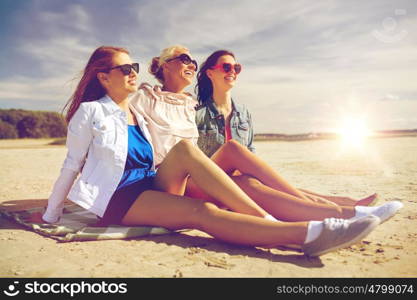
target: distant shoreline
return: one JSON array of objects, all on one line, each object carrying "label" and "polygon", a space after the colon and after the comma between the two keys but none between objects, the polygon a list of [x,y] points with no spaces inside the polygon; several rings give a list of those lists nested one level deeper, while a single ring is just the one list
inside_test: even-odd
[{"label": "distant shoreline", "polygon": [[[270,133],[259,133],[254,135],[254,141],[303,141],[326,140],[337,139],[341,137],[336,133],[312,133],[292,134]],[[371,135],[367,138],[381,138],[404,137],[417,137],[417,129],[413,129],[411,130],[394,130],[376,131]],[[48,145],[65,145],[66,137],[47,138],[43,137],[37,138],[25,138],[3,139],[0,138],[0,141],[7,141],[11,142],[21,140],[48,140]]]},{"label": "distant shoreline", "polygon": [[[254,134],[254,141],[299,141],[316,140],[331,139],[336,139],[340,136],[336,133],[315,133],[293,134],[284,134],[264,133]],[[411,130],[393,130],[377,131],[368,137],[370,138],[379,138],[402,137],[417,137],[417,129],[413,129]]]}]

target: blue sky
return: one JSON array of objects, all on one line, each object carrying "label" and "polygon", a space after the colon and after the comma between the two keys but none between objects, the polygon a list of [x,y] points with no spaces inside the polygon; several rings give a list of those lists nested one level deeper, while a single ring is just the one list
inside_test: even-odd
[{"label": "blue sky", "polygon": [[93,50],[100,45],[114,45],[129,48],[132,58],[141,63],[142,69],[139,80],[157,83],[146,71],[150,58],[158,55],[161,49],[174,44],[184,44],[200,63],[213,51],[224,48],[233,51],[244,68],[233,91],[233,99],[246,105],[252,112],[256,132],[296,133],[334,130],[345,117],[364,118],[371,129],[417,129],[417,1],[274,1],[270,0],[210,1],[183,0],[123,1],[94,0],[86,1],[26,0],[0,0],[0,108],[16,108],[60,111],[75,87],[79,75]]}]

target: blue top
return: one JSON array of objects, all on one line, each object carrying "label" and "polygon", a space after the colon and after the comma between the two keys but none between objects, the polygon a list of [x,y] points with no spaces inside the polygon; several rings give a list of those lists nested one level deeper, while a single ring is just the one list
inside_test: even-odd
[{"label": "blue top", "polygon": [[148,177],[154,177],[156,174],[156,172],[152,170],[153,160],[153,154],[151,146],[141,131],[140,127],[137,125],[128,125],[128,152],[124,172],[117,188],[117,190],[128,185],[130,185]]}]

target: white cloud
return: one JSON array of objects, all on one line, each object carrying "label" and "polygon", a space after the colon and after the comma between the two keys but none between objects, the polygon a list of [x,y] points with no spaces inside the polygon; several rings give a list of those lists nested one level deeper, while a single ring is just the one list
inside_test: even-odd
[{"label": "white cloud", "polygon": [[65,37],[57,36],[59,37],[52,38],[47,42],[39,40],[27,41],[20,46],[19,50],[33,59],[40,63],[40,70],[48,76],[53,76],[64,73],[72,73],[81,71],[86,63],[88,58],[95,46],[91,45],[91,46],[84,45],[77,37]]},{"label": "white cloud", "polygon": [[28,37],[26,36],[19,38],[17,51],[39,63],[42,71],[50,76],[80,70],[91,52],[98,43],[94,36],[94,28],[90,22],[91,17],[83,7],[79,4],[72,4],[67,7],[65,11],[60,12],[44,10],[41,7],[39,11],[31,11],[32,17],[27,20],[31,23],[32,30],[38,29],[39,35]]},{"label": "white cloud", "polygon": [[61,12],[51,11],[41,11],[37,14],[37,18],[39,22],[39,26],[51,33],[59,33],[65,28],[70,29],[77,30],[83,33],[90,33],[92,28],[90,21],[91,19],[90,15],[86,11],[80,4],[72,4],[67,7],[65,11]]},{"label": "white cloud", "polygon": [[165,47],[171,44],[182,43],[190,48],[199,50],[208,47],[221,47],[225,45],[232,45],[248,38],[252,35],[272,27],[283,22],[287,19],[296,17],[311,6],[307,0],[295,3],[290,2],[283,5],[273,1],[259,1],[255,4],[250,0],[238,1],[194,1],[188,0],[173,3],[169,1],[154,1],[145,3],[138,3],[135,9],[137,13],[137,27],[141,33],[156,32],[153,36],[146,36],[156,43],[158,48]]},{"label": "white cloud", "polygon": [[[33,26],[30,30],[39,29],[39,36],[18,36],[16,51],[21,55],[30,59],[33,63],[29,67],[40,65],[36,76],[19,75],[14,74],[9,78],[0,81],[0,100],[15,103],[20,108],[19,100],[23,103],[30,101],[35,104],[38,100],[41,106],[48,105],[53,108],[60,107],[57,103],[64,104],[69,97],[74,87],[74,79],[80,74],[95,46],[94,38],[84,38],[91,35],[93,29],[89,21],[90,17],[81,5],[70,5],[64,12],[55,12],[41,9],[33,6],[27,21]],[[46,106],[39,109],[48,109]],[[90,39],[91,43],[85,42]]]},{"label": "white cloud", "polygon": [[8,80],[0,81],[0,99],[15,100],[30,100],[34,101],[39,100],[43,102],[61,102],[68,98],[71,92],[75,88],[76,82],[73,78],[67,76],[63,76],[59,77],[54,77],[42,79],[23,77],[14,77]]},{"label": "white cloud", "polygon": [[[244,69],[233,92],[235,100],[246,104],[252,111],[257,132],[286,132],[290,133],[325,130],[333,126],[340,114],[353,113],[362,108],[377,127],[417,126],[412,112],[417,111],[417,88],[413,79],[417,77],[417,64],[416,43],[417,21],[412,1],[382,2],[294,1],[290,2],[261,0],[257,1],[163,1],[125,1],[119,12],[125,19],[120,22],[118,11],[109,11],[103,2],[68,4],[63,10],[51,9],[34,5],[28,13],[26,26],[32,27],[32,33],[16,37],[18,46],[15,50],[39,64],[39,76],[17,75],[0,81],[0,101],[8,99],[38,102],[43,106],[57,107],[56,102],[64,103],[72,91],[67,82],[81,71],[92,51],[99,45],[112,43],[130,48],[133,59],[141,63],[140,81],[156,82],[147,72],[147,65],[152,56],[158,55],[160,50],[172,44],[185,44],[200,62],[214,50],[225,47],[235,52]],[[386,35],[396,35],[394,30],[389,31],[384,25],[384,19],[395,18],[397,32],[407,31],[408,35],[394,43],[385,43],[372,34],[376,29]],[[396,9],[405,9],[406,15],[396,15]]]}]

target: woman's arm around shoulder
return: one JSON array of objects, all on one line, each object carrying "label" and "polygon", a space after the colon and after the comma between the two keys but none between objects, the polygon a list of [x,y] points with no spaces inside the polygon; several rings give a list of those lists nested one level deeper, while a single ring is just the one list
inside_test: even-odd
[{"label": "woman's arm around shoulder", "polygon": [[137,110],[143,114],[144,113],[147,115],[151,113],[155,105],[156,100],[157,102],[156,96],[153,91],[153,89],[151,85],[147,83],[142,83],[139,87],[137,91],[129,95],[129,100],[131,105]]}]

